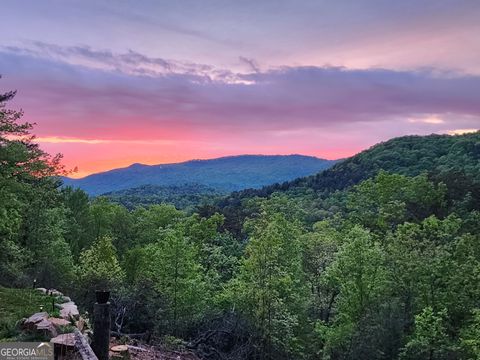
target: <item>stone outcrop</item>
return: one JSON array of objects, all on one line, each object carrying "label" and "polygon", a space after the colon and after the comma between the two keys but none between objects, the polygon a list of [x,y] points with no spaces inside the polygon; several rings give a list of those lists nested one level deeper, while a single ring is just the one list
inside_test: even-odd
[{"label": "stone outcrop", "polygon": [[57,305],[60,309],[60,314],[61,318],[68,320],[73,320],[75,321],[79,319],[79,312],[77,306],[74,302],[70,301],[62,304],[57,304]]},{"label": "stone outcrop", "polygon": [[35,324],[43,320],[48,318],[48,313],[46,312],[40,312],[32,315],[24,321],[24,325],[28,326],[32,324]]},{"label": "stone outcrop", "polygon": [[60,360],[83,360],[82,356],[78,352],[76,346],[76,337],[74,333],[69,333],[65,334],[61,334],[56,337],[51,339],[50,341],[54,346],[55,359]]},{"label": "stone outcrop", "polygon": [[56,328],[53,324],[52,322],[47,319],[45,319],[36,324],[36,331],[39,332],[43,333],[45,335],[50,338],[53,337],[57,336],[58,333]]},{"label": "stone outcrop", "polygon": [[63,302],[54,305],[60,309],[60,317],[68,321],[75,321],[79,319],[79,313],[78,309],[76,305],[70,298],[59,291],[55,289],[37,288],[37,290],[47,295],[53,296],[58,298]]},{"label": "stone outcrop", "polygon": [[60,297],[60,301],[63,303],[70,302],[72,302],[71,298],[67,296],[64,295]]},{"label": "stone outcrop", "polygon": [[24,321],[22,325],[22,329],[32,333],[49,337],[56,337],[58,333],[56,328],[54,324],[48,319],[48,313],[44,312],[34,314]]}]

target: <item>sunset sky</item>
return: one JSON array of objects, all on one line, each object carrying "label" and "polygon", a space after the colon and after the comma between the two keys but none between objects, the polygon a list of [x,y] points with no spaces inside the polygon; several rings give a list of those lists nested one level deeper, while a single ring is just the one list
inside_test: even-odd
[{"label": "sunset sky", "polygon": [[332,159],[351,155],[380,141],[406,134],[457,133],[480,129],[480,1],[367,0],[337,1],[270,0],[84,1],[5,0],[0,11],[0,92],[16,89],[18,94],[10,106],[25,110],[25,120],[38,123],[35,130],[42,148],[52,153],[62,152],[67,168],[78,167],[77,177],[138,162],[153,164],[240,154],[303,154]]}]

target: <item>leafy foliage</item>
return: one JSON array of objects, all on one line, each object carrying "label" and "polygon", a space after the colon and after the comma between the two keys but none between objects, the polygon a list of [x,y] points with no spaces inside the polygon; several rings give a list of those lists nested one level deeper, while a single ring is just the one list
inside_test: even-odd
[{"label": "leafy foliage", "polygon": [[[410,177],[426,174],[428,178],[434,179],[436,184],[442,182],[447,185],[448,191],[447,201],[452,205],[457,204],[472,210],[480,201],[480,132],[455,136],[443,135],[417,136],[407,136],[390,140],[376,145],[350,158],[344,160],[325,170],[310,176],[296,179],[292,181],[266,186],[260,189],[249,189],[233,193],[229,196],[221,200],[212,208],[200,209],[206,214],[217,211],[223,214],[229,230],[237,234],[241,234],[241,225],[245,219],[252,215],[244,206],[248,199],[259,197],[268,197],[277,192],[288,194],[292,198],[297,198],[304,200],[310,198],[310,202],[317,202],[319,197],[325,202],[329,197],[334,196],[335,192],[345,190],[377,175],[382,171],[393,174],[404,175]],[[309,212],[319,214],[312,217],[312,223],[320,219],[329,208],[319,210],[316,205],[309,207]]]},{"label": "leafy foliage", "polygon": [[92,246],[92,247],[83,252],[80,261],[80,269],[81,277],[86,281],[92,281],[97,282],[99,289],[103,290],[108,289],[117,282],[121,281],[124,275],[117,259],[116,251],[110,238],[105,236],[98,239]]},{"label": "leafy foliage", "polygon": [[225,195],[225,193],[210,187],[198,184],[186,184],[184,185],[161,186],[155,185],[145,185],[135,188],[106,193],[102,195],[113,202],[121,204],[131,210],[141,206],[147,206],[164,203],[173,204],[177,209],[181,209],[191,213],[196,206],[211,203],[218,197]]},{"label": "leafy foliage", "polygon": [[277,350],[282,350],[288,354],[294,355],[300,353],[302,344],[299,335],[302,319],[300,315],[305,304],[304,298],[307,292],[302,274],[299,238],[300,233],[298,227],[287,221],[283,215],[277,214],[270,215],[264,213],[250,225],[252,234],[246,249],[247,256],[241,265],[238,278],[233,282],[235,297],[239,301],[238,305],[258,328],[261,342],[259,350],[260,357],[271,359],[281,357]]}]

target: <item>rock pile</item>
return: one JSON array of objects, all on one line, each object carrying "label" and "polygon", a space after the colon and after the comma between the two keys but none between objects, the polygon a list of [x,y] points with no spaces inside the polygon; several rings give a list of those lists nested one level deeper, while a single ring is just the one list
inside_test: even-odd
[{"label": "rock pile", "polygon": [[84,319],[80,316],[77,305],[68,297],[64,295],[59,291],[55,289],[37,288],[37,290],[46,295],[54,297],[57,302],[54,306],[59,309],[60,317],[50,317],[48,313],[43,311],[32,315],[23,321],[21,326],[24,331],[34,335],[51,339],[50,342],[54,344],[55,352],[58,359],[70,359],[77,358],[76,341],[74,330],[77,329],[80,336],[85,336],[81,333],[89,332]]},{"label": "rock pile", "polygon": [[40,312],[32,315],[28,318],[23,321],[21,329],[32,334],[50,338],[57,336],[59,332],[63,331],[63,328],[73,323],[65,319],[61,318],[49,317],[49,314],[46,312]]},{"label": "rock pile", "polygon": [[48,320],[48,316],[49,316],[47,312],[40,312],[34,314],[24,321],[22,325],[22,330],[32,333],[39,336],[45,337],[49,337],[49,338],[57,336],[57,330],[52,322]]}]

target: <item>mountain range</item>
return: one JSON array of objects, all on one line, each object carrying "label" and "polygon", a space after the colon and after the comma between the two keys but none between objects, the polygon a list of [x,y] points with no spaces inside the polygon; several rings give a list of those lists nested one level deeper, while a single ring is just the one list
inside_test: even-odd
[{"label": "mountain range", "polygon": [[214,189],[220,192],[229,192],[252,188],[256,189],[264,186],[287,181],[317,173],[334,165],[338,161],[323,159],[311,156],[297,155],[239,155],[206,160],[194,160],[178,163],[154,165],[134,164],[130,166],[90,175],[79,179],[64,177],[63,182],[64,186],[70,186],[82,189],[92,196],[149,185],[164,186],[178,186],[192,184],[196,184]]}]

